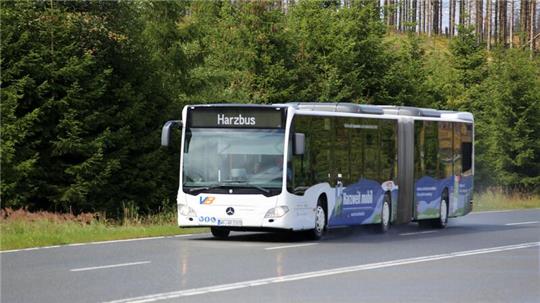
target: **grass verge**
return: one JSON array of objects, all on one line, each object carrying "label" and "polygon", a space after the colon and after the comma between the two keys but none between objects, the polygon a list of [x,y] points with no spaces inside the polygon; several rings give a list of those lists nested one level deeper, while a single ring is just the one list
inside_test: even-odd
[{"label": "grass verge", "polygon": [[480,211],[503,210],[522,209],[540,208],[540,196],[536,195],[526,195],[518,193],[506,194],[499,190],[488,190],[481,193],[475,193],[473,200],[473,211]]},{"label": "grass verge", "polygon": [[[83,214],[78,216],[45,212],[33,213],[22,210],[12,211],[3,209],[0,221],[0,250],[6,250],[55,245],[136,238],[159,236],[167,236],[205,232],[209,229],[179,229],[174,220],[163,220],[163,214],[158,218],[151,216],[144,219],[132,220],[123,220],[123,222],[116,222],[108,220],[98,219],[96,214]],[[167,217],[174,217],[174,214],[168,214]]]}]

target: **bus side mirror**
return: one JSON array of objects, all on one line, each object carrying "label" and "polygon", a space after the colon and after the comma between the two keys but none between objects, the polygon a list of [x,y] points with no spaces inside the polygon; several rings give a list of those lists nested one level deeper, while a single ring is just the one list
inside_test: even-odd
[{"label": "bus side mirror", "polygon": [[303,155],[305,150],[305,135],[302,133],[295,133],[294,136],[294,154],[297,155]]},{"label": "bus side mirror", "polygon": [[182,121],[178,120],[170,120],[165,123],[162,129],[161,138],[161,146],[169,146],[170,142],[170,136],[171,128],[176,127],[181,128],[182,126]]}]

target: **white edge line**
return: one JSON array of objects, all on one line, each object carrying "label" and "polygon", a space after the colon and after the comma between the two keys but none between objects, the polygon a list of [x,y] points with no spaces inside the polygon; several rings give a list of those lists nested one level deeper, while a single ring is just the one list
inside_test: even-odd
[{"label": "white edge line", "polygon": [[439,232],[436,230],[432,230],[430,231],[413,232],[405,233],[398,234],[401,236],[409,236],[423,234],[427,234]]},{"label": "white edge line", "polygon": [[540,246],[540,242],[530,242],[519,244],[495,247],[475,250],[463,251],[427,256],[403,259],[374,263],[345,267],[295,274],[241,282],[211,286],[199,288],[182,290],[123,299],[105,302],[108,303],[138,303],[153,302],[163,300],[197,295],[216,292],[221,292],[231,290],[258,286],[320,277],[348,273],[410,264],[455,258],[459,257],[483,254],[513,250]]},{"label": "white edge line", "polygon": [[80,268],[70,269],[71,272],[76,272],[93,270],[104,269],[120,267],[130,266],[146,264],[151,263],[151,261],[140,261],[138,262],[133,262],[116,264],[99,266]]},{"label": "white edge line", "polygon": [[521,225],[532,224],[540,223],[539,221],[528,221],[526,222],[522,222],[510,223],[504,224],[507,226]]},{"label": "white edge line", "polygon": [[265,250],[272,250],[283,249],[292,248],[303,247],[315,245],[317,245],[320,243],[308,243],[306,244],[289,245],[283,246],[278,246],[265,248]]},{"label": "white edge line", "polygon": [[79,246],[91,245],[106,244],[114,243],[129,242],[140,241],[161,239],[172,238],[178,238],[194,236],[200,236],[209,235],[209,233],[202,233],[198,234],[184,234],[168,236],[162,236],[148,237],[125,239],[116,240],[100,241],[88,242],[76,243],[60,245],[46,246],[26,248],[22,249],[8,250],[0,251],[0,254],[5,253],[20,252],[27,251],[42,250],[54,248],[68,247]]},{"label": "white edge line", "polygon": [[496,213],[498,213],[514,212],[529,211],[536,211],[540,210],[540,208],[528,208],[526,209],[518,209],[504,210],[500,210],[482,211],[473,211],[467,215],[483,214]]}]

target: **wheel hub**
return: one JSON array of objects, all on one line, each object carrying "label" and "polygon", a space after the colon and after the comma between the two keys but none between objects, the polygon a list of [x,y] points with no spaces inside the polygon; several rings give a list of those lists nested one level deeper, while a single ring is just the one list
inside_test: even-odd
[{"label": "wheel hub", "polygon": [[388,202],[384,201],[383,206],[382,212],[382,216],[381,221],[382,219],[382,224],[386,226],[389,222],[390,209],[389,208]]},{"label": "wheel hub", "polygon": [[318,233],[322,233],[322,232],[324,228],[325,219],[324,216],[324,210],[321,206],[317,206],[316,215],[316,221],[315,228]]}]

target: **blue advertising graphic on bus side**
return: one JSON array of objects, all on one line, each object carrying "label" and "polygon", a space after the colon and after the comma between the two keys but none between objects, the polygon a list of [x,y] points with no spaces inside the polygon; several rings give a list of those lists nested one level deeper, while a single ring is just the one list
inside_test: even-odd
[{"label": "blue advertising graphic on bus side", "polygon": [[470,202],[472,193],[473,185],[473,175],[463,176],[455,177],[455,181],[456,185],[454,188],[453,196],[450,199],[450,209],[449,216],[457,216],[464,215],[467,208],[465,204]]},{"label": "blue advertising graphic on bus side", "polygon": [[[343,188],[340,193],[338,188],[335,207],[332,211],[329,221],[329,226],[351,225],[375,223],[380,222],[380,214],[385,192],[380,183],[372,180],[364,179],[360,179],[358,182]],[[392,191],[392,196],[397,197],[397,189],[388,189]]]},{"label": "blue advertising graphic on bus side", "polygon": [[453,188],[452,183],[452,177],[438,180],[428,176],[424,176],[416,181],[415,186],[415,199],[417,219],[437,218],[439,215],[439,211],[442,193],[445,188],[449,188],[449,192]]},{"label": "blue advertising graphic on bus side", "polygon": [[463,215],[466,208],[466,204],[470,201],[473,184],[472,183],[472,176],[453,176],[443,179],[438,180],[428,176],[424,176],[416,181],[415,186],[415,195],[416,217],[418,219],[438,218],[442,193],[445,188],[448,188],[449,208],[449,216],[456,216]]}]

